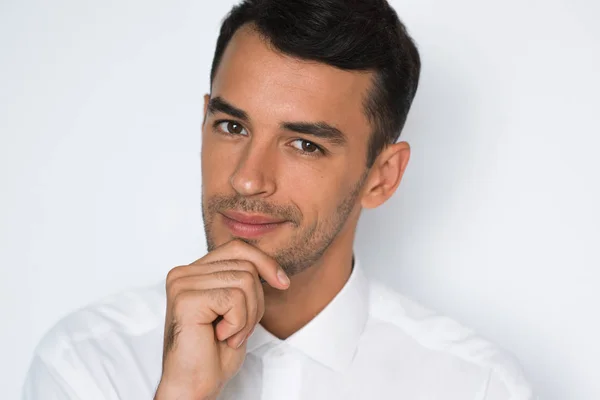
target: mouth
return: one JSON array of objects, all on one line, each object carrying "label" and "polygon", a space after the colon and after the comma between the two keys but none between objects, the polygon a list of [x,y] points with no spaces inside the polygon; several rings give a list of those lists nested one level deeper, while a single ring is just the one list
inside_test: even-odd
[{"label": "mouth", "polygon": [[223,216],[223,221],[234,236],[245,238],[257,238],[273,231],[285,225],[288,221],[273,218],[268,216],[257,214],[249,214],[231,211],[219,213]]}]

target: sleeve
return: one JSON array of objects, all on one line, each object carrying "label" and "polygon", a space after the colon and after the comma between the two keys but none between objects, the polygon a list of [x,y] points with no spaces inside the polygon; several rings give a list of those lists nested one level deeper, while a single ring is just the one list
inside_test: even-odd
[{"label": "sleeve", "polygon": [[21,400],[78,400],[80,399],[67,384],[65,377],[60,376],[57,371],[48,365],[36,354],[32,361],[23,386]]}]

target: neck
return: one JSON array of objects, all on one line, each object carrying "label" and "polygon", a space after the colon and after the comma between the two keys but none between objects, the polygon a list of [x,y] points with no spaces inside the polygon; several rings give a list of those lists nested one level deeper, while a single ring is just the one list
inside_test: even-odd
[{"label": "neck", "polygon": [[266,285],[264,289],[265,297],[265,313],[261,321],[261,325],[275,336],[281,339],[285,339],[300,329],[309,322],[324,309],[341,290],[349,279],[352,270],[353,258],[353,232],[346,239],[343,234],[334,241],[318,262],[292,277],[290,287],[283,292]]}]

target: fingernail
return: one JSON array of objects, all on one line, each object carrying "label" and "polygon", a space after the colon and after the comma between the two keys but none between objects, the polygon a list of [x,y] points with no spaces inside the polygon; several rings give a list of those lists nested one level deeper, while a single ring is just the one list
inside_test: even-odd
[{"label": "fingernail", "polygon": [[277,276],[280,283],[286,286],[290,285],[290,281],[288,277],[282,269],[279,269],[277,272]]}]

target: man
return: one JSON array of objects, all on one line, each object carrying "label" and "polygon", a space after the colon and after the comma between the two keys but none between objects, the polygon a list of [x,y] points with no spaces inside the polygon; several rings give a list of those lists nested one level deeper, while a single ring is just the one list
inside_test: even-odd
[{"label": "man", "polygon": [[203,213],[209,253],[195,262],[172,269],[160,287],[126,293],[80,311],[60,322],[38,346],[24,389],[24,399],[366,399],[525,400],[533,397],[516,364],[492,346],[447,318],[435,315],[379,284],[366,279],[362,265],[353,256],[353,241],[361,209],[380,206],[396,191],[409,160],[410,148],[406,142],[397,142],[418,85],[420,62],[417,50],[397,16],[385,0],[247,0],[233,8],[221,27],[212,68],[210,94],[205,96],[202,148]]}]

